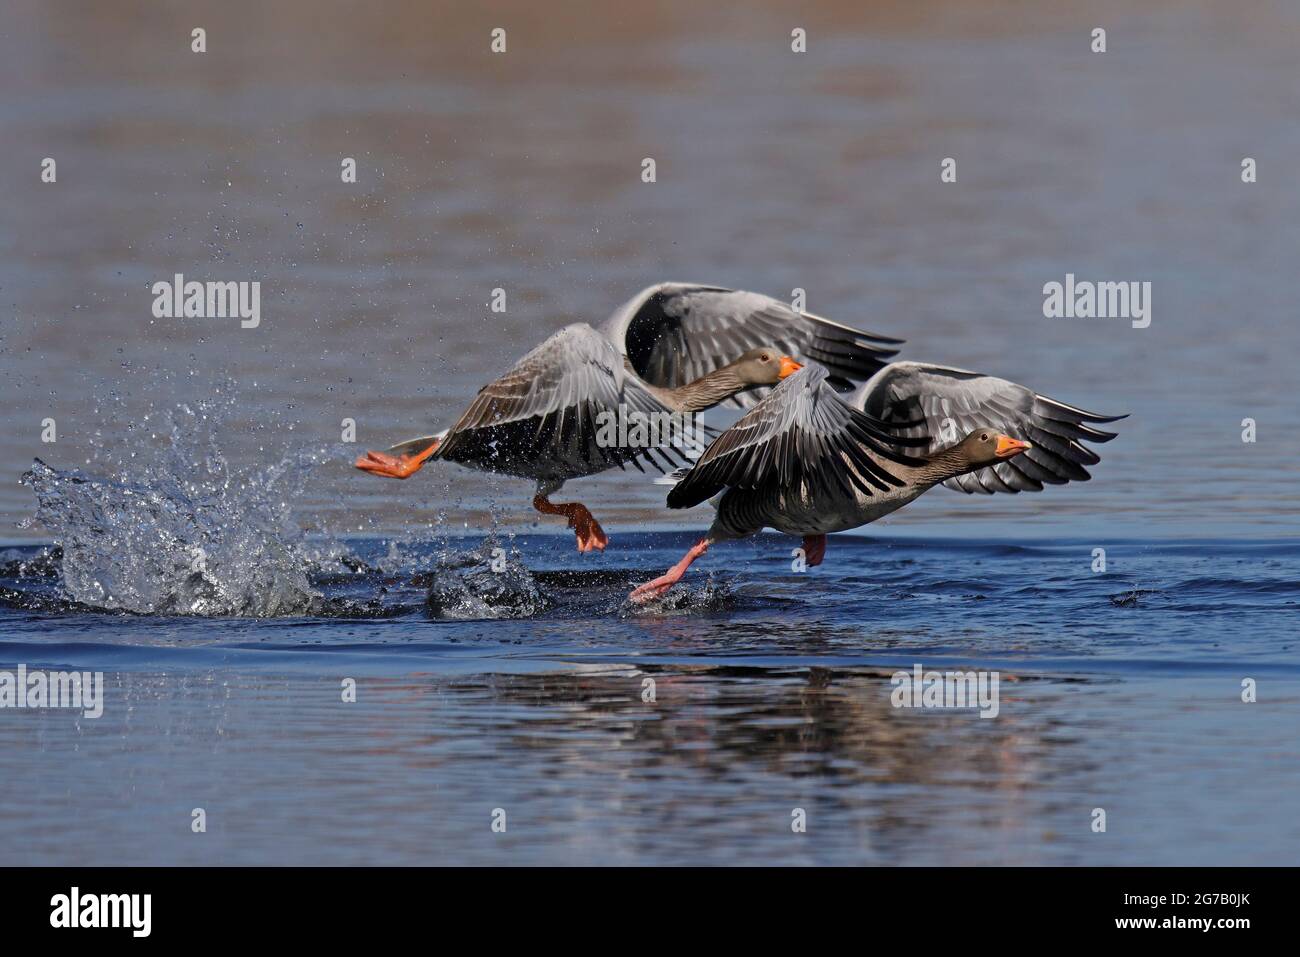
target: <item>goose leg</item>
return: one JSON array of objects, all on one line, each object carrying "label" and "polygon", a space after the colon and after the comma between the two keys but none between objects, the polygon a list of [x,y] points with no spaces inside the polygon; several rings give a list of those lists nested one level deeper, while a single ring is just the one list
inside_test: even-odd
[{"label": "goose leg", "polygon": [[608,537],[587,507],[579,503],[551,503],[547,495],[537,494],[533,501],[533,507],[543,514],[566,515],[569,527],[575,530],[578,550],[582,552],[597,550],[603,551],[608,543]]},{"label": "goose leg", "polygon": [[356,468],[379,475],[399,479],[405,479],[419,470],[428,458],[434,454],[441,443],[436,440],[424,450],[412,455],[392,455],[384,452],[368,451],[365,456],[359,457],[354,464]]},{"label": "goose leg", "polygon": [[661,594],[681,579],[690,565],[706,551],[712,542],[706,536],[693,546],[682,559],[665,574],[649,582],[639,586],[630,593],[629,599],[635,602],[643,602]]},{"label": "goose leg", "polygon": [[825,555],[827,538],[825,534],[809,535],[803,538],[802,548],[805,554],[806,563],[808,567],[814,567],[821,564]]}]

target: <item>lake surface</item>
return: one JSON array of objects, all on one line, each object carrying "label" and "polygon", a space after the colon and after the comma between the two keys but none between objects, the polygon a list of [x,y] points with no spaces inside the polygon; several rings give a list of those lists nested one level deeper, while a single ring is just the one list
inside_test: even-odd
[{"label": "lake surface", "polygon": [[[9,551],[0,606],[0,658],[34,668],[104,670],[108,684],[102,718],[54,710],[0,711],[1,801],[6,863],[485,864],[495,863],[1176,864],[1293,864],[1300,850],[1300,827],[1291,811],[1300,781],[1299,545],[1289,542],[1114,543],[1106,574],[1093,573],[1087,543],[833,537],[825,565],[799,574],[790,569],[791,539],[773,535],[712,551],[689,583],[663,604],[640,610],[625,603],[626,591],[679,556],[690,536],[643,532],[619,537],[611,555],[578,561],[566,536],[413,544],[351,542],[346,561],[310,573],[331,608],[265,620],[109,615],[59,605],[49,575],[20,574],[25,552]],[[890,676],[923,669],[999,672],[999,711],[895,709]],[[492,547],[507,556],[509,584],[487,593]],[[207,812],[207,833],[189,832],[193,808]],[[1242,679],[1255,679],[1259,700],[1242,703]],[[1097,807],[1107,811],[1106,833],[1090,830]],[[806,813],[807,832],[790,831],[795,808]],[[495,809],[505,810],[506,832],[491,830]],[[344,680],[356,681],[356,702],[343,702]]]},{"label": "lake surface", "polygon": [[[101,719],[52,710],[0,710],[0,863],[1296,863],[1300,696],[1295,273],[1300,104],[1294,86],[1300,11],[1293,3],[1054,5],[841,3],[585,7],[568,15],[534,5],[385,4],[383,15],[346,3],[85,6],[18,0],[0,22],[0,543],[0,667],[102,670],[108,687]],[[625,592],[677,560],[709,516],[663,509],[664,488],[633,472],[583,480],[556,497],[585,500],[613,537],[607,556],[577,556],[561,525],[530,512],[531,486],[441,465],[400,484],[351,470],[356,452],[447,426],[484,382],[564,323],[599,320],[642,287],[661,280],[701,281],[788,297],[804,288],[809,311],[908,340],[901,356],[992,372],[1100,413],[1128,413],[1089,482],[1029,495],[972,498],[939,489],[859,535],[832,537],[825,566],[793,572],[790,540],[776,535],[713,549],[667,606],[629,609]],[[890,674],[916,665],[1000,672],[999,716],[892,708]],[[1066,278],[1152,282],[1152,324],[1043,318],[1043,285]],[[262,321],[154,318],[150,284],[173,277],[262,282]],[[207,28],[208,52],[190,53],[190,29]],[[487,50],[495,26],[508,29],[508,53]],[[789,52],[792,28],[808,30],[808,53]],[[1108,52],[1088,51],[1095,26],[1108,29]],[[943,158],[957,159],[957,183],[939,183]],[[208,833],[190,833],[193,808],[208,811]],[[342,158],[357,159],[357,183],[340,182]],[[1257,160],[1258,182],[1241,182],[1242,158]],[[44,157],[57,159],[57,182],[39,180]],[[643,158],[657,160],[657,182],[640,181]]]}]

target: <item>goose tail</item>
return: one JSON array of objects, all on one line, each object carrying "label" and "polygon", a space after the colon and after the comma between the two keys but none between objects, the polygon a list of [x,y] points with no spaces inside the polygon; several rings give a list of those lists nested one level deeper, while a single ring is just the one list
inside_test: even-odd
[{"label": "goose tail", "polygon": [[688,467],[682,467],[664,475],[656,477],[653,484],[668,486],[676,486],[687,474],[691,469]]}]

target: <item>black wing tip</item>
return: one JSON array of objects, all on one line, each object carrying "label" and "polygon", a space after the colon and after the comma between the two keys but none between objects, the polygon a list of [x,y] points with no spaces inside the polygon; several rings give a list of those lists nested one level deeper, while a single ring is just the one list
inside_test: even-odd
[{"label": "black wing tip", "polygon": [[[1107,423],[1119,421],[1127,418],[1132,414],[1128,413],[1111,416],[1102,415],[1061,401],[1040,393],[1035,393],[1033,398],[1050,409],[1054,408],[1077,417],[1078,421],[1097,423]],[[1048,418],[1055,417],[1042,412]]]},{"label": "black wing tip", "polygon": [[[893,346],[901,346],[905,344],[907,340],[900,338],[888,336],[872,332],[862,332],[863,337],[871,341]],[[891,355],[895,355],[900,350],[896,349],[890,352]]]},{"label": "black wing tip", "polygon": [[1109,442],[1118,436],[1119,433],[1100,430],[1080,425],[1079,428],[1083,435],[1081,441],[1095,442],[1099,444]]},{"label": "black wing tip", "polygon": [[668,493],[666,500],[667,507],[671,509],[684,509],[696,506],[710,498],[713,492],[707,491],[702,494],[696,493],[689,496],[682,491],[682,482]]}]

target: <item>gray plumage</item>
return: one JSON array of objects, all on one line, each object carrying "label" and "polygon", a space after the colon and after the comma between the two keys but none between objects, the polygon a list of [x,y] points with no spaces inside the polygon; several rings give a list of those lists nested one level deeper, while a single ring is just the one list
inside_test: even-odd
[{"label": "gray plumage", "polygon": [[[670,508],[687,508],[712,498],[718,513],[707,537],[710,541],[744,537],[769,526],[792,534],[817,535],[859,527],[899,509],[939,482],[962,491],[1018,491],[1090,478],[1082,464],[1099,460],[1079,439],[1103,442],[1115,436],[1087,423],[1114,420],[1058,402],[1003,379],[915,363],[895,363],[882,370],[850,396],[840,396],[827,386],[827,372],[810,366],[781,383],[762,402],[716,439],[667,495]],[[1009,457],[990,454],[1000,434],[1032,445]]]},{"label": "gray plumage", "polygon": [[699,504],[725,489],[755,491],[772,487],[813,496],[851,496],[855,490],[868,497],[904,484],[888,466],[888,462],[921,464],[891,449],[898,438],[881,430],[877,420],[846,403],[827,384],[828,372],[819,366],[808,366],[779,384],[770,395],[718,437],[668,495],[667,504],[672,508],[684,508]]},{"label": "gray plumage", "polygon": [[859,387],[850,398],[852,404],[887,424],[900,423],[894,431],[906,436],[929,436],[931,453],[977,428],[988,427],[1033,444],[1033,448],[1009,460],[945,480],[945,487],[969,493],[995,494],[1042,490],[1045,484],[1058,485],[1091,479],[1085,465],[1096,465],[1101,458],[1083,442],[1106,443],[1117,434],[1092,427],[1096,424],[1116,421],[1127,416],[1104,416],[1064,404],[1011,381],[965,370],[912,362],[899,362],[888,365]]},{"label": "gray plumage", "polygon": [[[524,356],[509,372],[484,386],[457,422],[448,431],[433,458],[457,462],[493,472],[554,481],[592,474],[652,455],[651,450],[597,442],[602,413],[615,417],[630,414],[641,416],[669,415],[672,411],[654,396],[637,376],[629,373],[617,348],[587,324],[574,324],[562,329]],[[670,442],[658,446],[665,456],[681,451]]]},{"label": "gray plumage", "polygon": [[[903,340],[855,329],[809,313],[797,312],[786,303],[761,294],[706,285],[667,282],[645,288],[617,310],[599,329],[626,355],[636,373],[654,386],[679,387],[723,366],[752,348],[771,345],[805,362],[816,362],[827,368],[832,386],[845,392],[883,367]],[[748,408],[762,399],[770,389],[756,389],[733,397],[732,404]]]},{"label": "gray plumage", "polygon": [[584,323],[569,325],[526,354],[506,374],[484,386],[457,422],[445,432],[403,442],[388,452],[411,456],[439,439],[441,443],[429,460],[442,459],[493,472],[537,479],[541,486],[552,490],[568,479],[644,462],[662,471],[693,461],[703,447],[684,440],[680,430],[666,430],[669,440],[650,447],[633,448],[599,444],[596,431],[601,414],[651,416],[682,412],[682,400],[711,389],[727,392],[736,405],[752,405],[771,389],[733,383],[724,369],[756,349],[775,349],[803,360],[828,363],[833,377],[845,390],[883,366],[898,340],[852,329],[819,317],[797,313],[784,303],[760,294],[686,283],[664,283],[648,287],[619,308],[598,330]]}]

